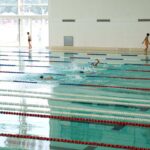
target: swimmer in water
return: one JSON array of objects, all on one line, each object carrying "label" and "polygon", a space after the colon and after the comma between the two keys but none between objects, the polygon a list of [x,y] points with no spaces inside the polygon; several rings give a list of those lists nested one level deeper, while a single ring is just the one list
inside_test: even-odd
[{"label": "swimmer in water", "polygon": [[91,63],[92,66],[97,67],[97,66],[100,62],[99,59],[95,59],[95,62]]},{"label": "swimmer in water", "polygon": [[[89,64],[95,67],[97,67],[98,63],[99,65],[100,63],[99,59],[95,59],[95,62],[91,62],[93,63]],[[82,73],[82,74],[86,72],[82,70],[78,72],[81,73]]]},{"label": "swimmer in water", "polygon": [[84,71],[79,71],[79,73],[84,73]]},{"label": "swimmer in water", "polygon": [[45,77],[42,75],[41,74],[40,79],[45,80],[52,80],[53,78],[54,77],[48,76],[49,77]]}]

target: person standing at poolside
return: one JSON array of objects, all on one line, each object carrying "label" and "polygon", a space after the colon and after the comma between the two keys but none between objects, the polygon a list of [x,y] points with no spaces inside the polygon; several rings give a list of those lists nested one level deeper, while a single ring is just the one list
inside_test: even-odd
[{"label": "person standing at poolside", "polygon": [[145,38],[142,43],[143,44],[145,45],[145,50],[144,48],[145,51],[146,56],[147,54],[148,48],[150,43],[149,40],[149,34],[148,32]]},{"label": "person standing at poolside", "polygon": [[32,44],[31,43],[32,39],[30,33],[31,32],[27,32],[28,38],[28,45],[30,50],[32,48]]}]

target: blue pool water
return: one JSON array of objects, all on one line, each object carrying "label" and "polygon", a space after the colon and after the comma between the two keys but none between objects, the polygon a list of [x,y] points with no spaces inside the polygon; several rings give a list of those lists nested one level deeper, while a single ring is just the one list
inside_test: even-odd
[{"label": "blue pool water", "polygon": [[[17,112],[35,114],[42,114],[58,116],[64,116],[76,118],[86,118],[100,120],[130,123],[146,124],[150,124],[150,61],[148,57],[140,54],[124,54],[92,53],[88,53],[50,52],[47,50],[38,51],[34,50],[29,54],[27,50],[19,49],[12,50],[8,49],[4,49],[0,51],[0,81],[1,85],[0,90],[0,104],[1,112]],[[102,123],[69,121],[37,117],[32,117],[19,115],[5,114],[1,113],[0,134],[14,134],[45,137],[81,141],[103,143],[112,145],[131,146],[138,148],[150,149],[150,127],[144,127],[125,125],[122,126],[115,124]],[[57,149],[94,150],[101,150],[118,149],[116,148],[106,147],[84,144],[74,144],[62,142],[49,142],[44,140],[13,138],[6,136],[0,136],[0,149],[7,149],[11,150],[15,149],[38,149],[42,150]],[[90,64],[98,58],[101,63],[96,67],[94,67]],[[41,80],[40,78],[41,74],[45,77],[53,76],[53,80]]]}]

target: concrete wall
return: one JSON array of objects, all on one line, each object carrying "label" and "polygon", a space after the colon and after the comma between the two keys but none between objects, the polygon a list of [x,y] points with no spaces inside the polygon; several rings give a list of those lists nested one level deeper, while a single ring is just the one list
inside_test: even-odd
[{"label": "concrete wall", "polygon": [[[150,0],[49,0],[49,25],[50,31],[49,35],[50,39],[50,46],[64,46],[63,36],[74,36],[74,47],[102,47],[135,48],[141,48],[142,44],[141,43],[145,36],[147,32],[150,32],[150,22],[138,22],[138,19],[150,19],[150,10],[149,8],[150,4]],[[110,19],[110,22],[97,22],[96,19]],[[75,19],[75,22],[62,22],[63,19]]]}]

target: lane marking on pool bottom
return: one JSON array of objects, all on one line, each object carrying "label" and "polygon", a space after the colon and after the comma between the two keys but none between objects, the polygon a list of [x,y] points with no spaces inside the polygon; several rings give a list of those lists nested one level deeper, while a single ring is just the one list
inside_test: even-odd
[{"label": "lane marking on pool bottom", "polygon": [[140,147],[130,146],[115,144],[102,143],[98,142],[91,142],[87,141],[73,140],[68,139],[56,138],[48,137],[36,136],[28,135],[14,134],[0,133],[0,136],[3,137],[21,138],[26,139],[38,140],[49,141],[57,142],[66,143],[78,144],[83,145],[88,145],[102,147],[116,148],[118,149],[137,150],[150,150],[150,148],[144,148]]},{"label": "lane marking on pool bottom", "polygon": [[146,88],[132,87],[116,86],[102,85],[86,84],[82,84],[68,83],[60,83],[60,85],[64,85],[77,86],[93,87],[102,88],[112,88],[123,89],[132,90],[145,91],[150,91],[150,88]]}]

